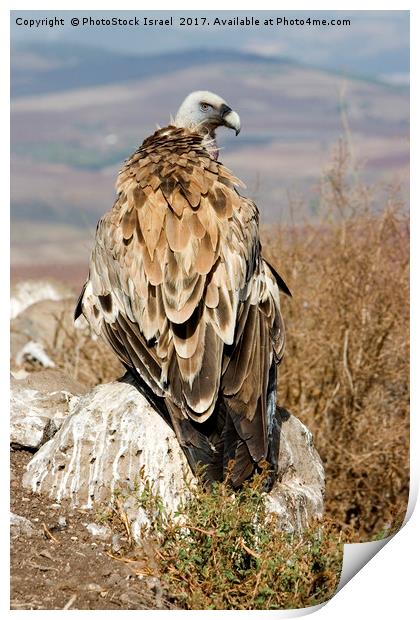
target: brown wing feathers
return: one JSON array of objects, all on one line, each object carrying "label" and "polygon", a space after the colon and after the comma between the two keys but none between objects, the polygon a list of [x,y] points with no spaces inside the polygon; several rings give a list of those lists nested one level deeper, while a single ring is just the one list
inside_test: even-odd
[{"label": "brown wing feathers", "polygon": [[211,159],[201,143],[201,137],[187,130],[168,127],[148,138],[134,155],[126,161],[117,181],[118,198],[112,210],[100,221],[90,265],[90,276],[81,303],[83,313],[96,331],[106,339],[126,366],[133,368],[157,395],[164,398],[179,440],[188,453],[190,462],[203,457],[214,476],[226,466],[227,455],[236,455],[236,482],[240,483],[268,453],[267,406],[268,377],[275,351],[277,361],[283,353],[284,336],[275,278],[260,256],[257,209],[253,203],[241,197],[234,187],[240,183],[226,168]]}]

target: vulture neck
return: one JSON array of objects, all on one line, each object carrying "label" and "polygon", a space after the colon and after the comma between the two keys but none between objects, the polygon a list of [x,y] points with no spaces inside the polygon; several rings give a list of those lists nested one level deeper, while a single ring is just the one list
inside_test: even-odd
[{"label": "vulture neck", "polygon": [[205,126],[197,127],[191,129],[202,136],[202,142],[204,147],[207,151],[212,159],[217,160],[219,155],[219,149],[216,141],[215,128],[210,128]]},{"label": "vulture neck", "polygon": [[203,138],[203,145],[204,147],[207,151],[212,159],[217,160],[219,155],[219,149],[216,141],[216,137],[214,132],[213,130],[213,135],[209,134],[205,135]]},{"label": "vulture neck", "polygon": [[217,160],[219,155],[219,149],[216,141],[216,137],[215,133],[216,127],[204,124],[196,125],[190,122],[181,122],[177,119],[175,119],[175,126],[184,128],[202,136],[202,142],[204,147],[208,152],[212,159]]}]

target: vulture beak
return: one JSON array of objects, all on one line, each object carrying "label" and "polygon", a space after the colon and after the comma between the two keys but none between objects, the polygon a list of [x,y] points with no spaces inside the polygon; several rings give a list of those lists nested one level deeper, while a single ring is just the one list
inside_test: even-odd
[{"label": "vulture beak", "polygon": [[227,127],[235,130],[236,136],[240,133],[241,126],[240,119],[239,115],[228,106],[226,104],[222,104],[220,111],[220,115],[222,119],[222,124]]}]

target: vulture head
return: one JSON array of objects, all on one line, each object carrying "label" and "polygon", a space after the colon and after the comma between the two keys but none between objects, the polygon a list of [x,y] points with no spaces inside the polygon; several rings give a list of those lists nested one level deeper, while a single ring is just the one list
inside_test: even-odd
[{"label": "vulture head", "polygon": [[195,131],[203,135],[207,139],[205,146],[215,160],[218,154],[218,149],[215,140],[215,132],[218,127],[223,126],[233,129],[238,136],[241,128],[239,115],[219,96],[208,91],[195,91],[188,95],[181,105],[175,117],[175,125],[178,127],[184,127]]}]

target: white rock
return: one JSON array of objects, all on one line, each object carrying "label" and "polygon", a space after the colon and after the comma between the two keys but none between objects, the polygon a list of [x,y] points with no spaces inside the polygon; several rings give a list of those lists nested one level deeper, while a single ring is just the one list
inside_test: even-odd
[{"label": "white rock", "polygon": [[313,518],[321,518],[323,513],[325,482],[324,469],[320,458],[314,446],[312,434],[298,419],[290,414],[285,409],[280,409],[280,416],[282,421],[279,452],[279,478],[267,498],[267,508],[278,516],[278,524],[281,529],[290,532],[305,529]]},{"label": "white rock", "polygon": [[[92,508],[95,502],[108,502],[115,492],[127,491],[119,496],[122,508],[126,512],[135,541],[141,539],[143,526],[147,526],[149,522],[147,515],[136,500],[144,486],[144,479],[152,482],[154,492],[159,494],[167,510],[175,512],[180,502],[187,494],[185,480],[193,480],[187,462],[174,433],[166,423],[152,408],[135,387],[124,383],[112,383],[99,386],[76,401],[72,411],[53,438],[41,447],[29,463],[23,479],[23,486],[44,494],[57,501],[69,498],[74,506]],[[324,475],[322,464],[314,447],[311,432],[293,416],[281,409],[280,477],[267,499],[269,509],[278,515],[278,526],[287,531],[299,530],[305,527],[313,517],[321,517],[323,509]]]},{"label": "white rock", "polygon": [[59,516],[58,521],[58,525],[59,529],[66,529],[67,527],[67,521],[65,517],[63,516]]},{"label": "white rock", "polygon": [[37,361],[45,368],[54,368],[55,364],[47,354],[44,349],[43,345],[41,343],[30,341],[24,345],[18,352],[15,359],[17,365],[22,366],[25,360],[33,360]]},{"label": "white rock", "polygon": [[11,375],[14,379],[21,380],[26,378],[26,377],[30,374],[22,368],[15,371],[11,371]]},{"label": "white rock", "polygon": [[121,535],[117,533],[114,533],[112,537],[112,552],[116,554],[117,553],[122,549],[122,546]]},{"label": "white rock", "polygon": [[[76,507],[91,508],[94,502],[103,502],[109,500],[115,491],[122,488],[134,489],[136,485],[141,485],[140,469],[154,484],[154,489],[162,498],[168,510],[175,511],[181,498],[185,493],[183,475],[191,477],[185,457],[173,432],[166,423],[151,407],[133,386],[122,383],[112,383],[99,386],[78,400],[71,416],[67,418],[53,439],[44,445],[29,463],[23,479],[24,486],[38,492],[43,492],[58,501],[68,497]],[[147,515],[130,501],[123,506],[132,522],[133,535],[138,536],[142,525],[148,522]]]},{"label": "white rock", "polygon": [[19,282],[12,286],[10,305],[10,314],[12,319],[19,315],[21,312],[31,305],[42,300],[59,300],[73,297],[74,293],[70,288],[61,283],[50,280],[29,280]]},{"label": "white rock", "polygon": [[20,312],[17,317],[12,320],[10,325],[11,335],[11,356],[14,361],[22,357],[22,350],[28,347],[33,349],[35,343],[35,358],[40,346],[51,359],[57,349],[60,350],[65,344],[67,338],[76,332],[73,317],[75,300],[66,298],[57,300],[45,299],[33,303]]},{"label": "white rock", "polygon": [[10,440],[12,444],[28,448],[38,448],[54,434],[61,425],[69,410],[69,395],[62,393],[58,393],[55,411],[51,409],[51,398],[56,395],[50,394],[46,396],[37,391],[23,388],[14,390],[11,400],[11,421]]},{"label": "white rock", "polygon": [[30,520],[26,518],[11,512],[10,515],[10,523],[11,537],[14,538],[23,535],[28,537],[32,537],[38,535],[37,531]]},{"label": "white rock", "polygon": [[86,528],[92,536],[94,536],[101,540],[106,540],[110,539],[112,534],[111,529],[107,526],[101,526],[93,522],[92,522],[88,524],[87,523]]},{"label": "white rock", "polygon": [[85,390],[59,371],[43,371],[26,376],[21,380],[11,379],[10,434],[10,442],[14,445],[27,448],[37,449],[55,434],[77,401],[75,394]]}]

